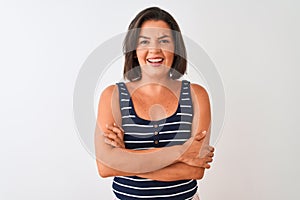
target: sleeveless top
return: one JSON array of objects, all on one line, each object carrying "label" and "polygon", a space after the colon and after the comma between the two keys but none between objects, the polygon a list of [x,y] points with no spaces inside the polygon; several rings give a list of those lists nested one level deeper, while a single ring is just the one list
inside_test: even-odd
[{"label": "sleeveless top", "polygon": [[[157,121],[152,121],[141,118],[136,114],[130,94],[124,82],[118,83],[117,84],[119,91],[119,97],[122,120],[122,127],[124,131],[124,141],[126,149],[133,149],[137,150],[155,148],[176,145],[180,145],[187,141],[191,136],[191,129],[193,114],[193,110],[190,89],[190,83],[183,79],[181,86],[181,91],[177,109],[175,113],[168,117]],[[166,182],[147,179],[136,176],[116,176],[113,180],[112,188],[115,195],[118,199],[125,200],[155,199],[156,200],[181,200],[192,199],[197,191],[197,180],[188,180],[170,181]]]}]

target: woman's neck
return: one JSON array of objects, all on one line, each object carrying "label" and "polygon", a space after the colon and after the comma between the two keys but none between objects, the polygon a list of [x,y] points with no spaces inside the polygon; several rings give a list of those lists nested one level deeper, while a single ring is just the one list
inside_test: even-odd
[{"label": "woman's neck", "polygon": [[152,79],[154,78],[149,79],[145,77],[144,77],[139,80],[135,82],[133,90],[133,92],[138,91],[139,94],[144,94],[146,98],[146,96],[157,96],[157,95],[167,91],[171,91],[175,94],[176,94],[179,87],[178,83],[179,82],[168,77],[166,78],[160,78]]}]

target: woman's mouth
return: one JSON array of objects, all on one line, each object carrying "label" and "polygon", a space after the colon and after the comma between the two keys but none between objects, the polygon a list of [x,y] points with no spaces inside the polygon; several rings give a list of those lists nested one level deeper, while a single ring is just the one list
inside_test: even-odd
[{"label": "woman's mouth", "polygon": [[157,58],[150,58],[146,59],[149,64],[154,66],[158,66],[162,64],[164,60],[164,59],[160,57],[155,57]]}]

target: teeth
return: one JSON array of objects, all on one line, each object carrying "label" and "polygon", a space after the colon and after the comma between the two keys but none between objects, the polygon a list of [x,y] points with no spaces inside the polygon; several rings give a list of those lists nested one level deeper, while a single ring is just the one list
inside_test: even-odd
[{"label": "teeth", "polygon": [[147,59],[149,62],[154,63],[162,62],[163,60],[163,58],[156,58],[154,59]]}]

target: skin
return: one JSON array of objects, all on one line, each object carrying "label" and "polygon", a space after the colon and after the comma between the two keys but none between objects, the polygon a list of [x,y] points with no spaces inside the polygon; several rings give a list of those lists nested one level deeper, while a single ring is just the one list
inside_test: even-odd
[{"label": "skin", "polygon": [[[178,146],[177,145],[163,148],[157,148],[146,150],[141,150],[137,151],[128,149],[114,148],[104,142],[105,136],[101,134],[101,130],[96,130],[95,135],[95,139],[96,155],[99,174],[103,177],[116,176],[124,176],[137,175],[152,172],[159,171],[167,166],[172,167],[171,165],[175,163],[184,163],[198,168],[201,167],[209,168],[208,163],[212,161],[208,154],[203,157],[199,157],[199,153],[201,148],[203,149],[202,145],[206,135],[200,132],[196,133],[192,132],[192,137],[187,142],[182,145]],[[120,112],[118,92],[116,86],[110,86],[102,92],[98,108],[99,109],[96,129],[101,128],[104,132],[109,133],[110,131],[106,126],[106,124],[112,124],[116,121],[119,126],[121,116]],[[154,180],[173,180],[174,177],[157,176],[161,179],[157,179],[153,175]],[[201,179],[201,170],[194,179]],[[189,172],[189,170],[180,170],[180,172]],[[208,149],[208,151],[213,152],[213,148]],[[187,174],[181,174],[183,178]],[[178,156],[178,147],[180,151]],[[182,178],[178,177],[181,181]]]},{"label": "skin", "polygon": [[[172,32],[169,27],[165,22],[161,20],[157,21],[150,20],[143,23],[138,41],[136,52],[139,63],[141,67],[142,73],[142,82],[163,82],[167,83],[171,80],[168,78],[168,73],[171,66],[173,62],[174,56],[174,42],[172,36]],[[163,60],[160,67],[155,67],[147,60],[152,58],[162,58]],[[153,89],[152,85],[148,84],[149,87],[146,89]],[[163,88],[157,87],[154,89],[161,89]],[[155,91],[158,93],[160,91]]]},{"label": "skin", "polygon": [[[138,59],[141,66],[142,78],[138,81],[127,83],[127,87],[131,96],[138,116],[148,120],[157,120],[165,118],[171,115],[176,111],[180,94],[181,81],[174,80],[170,79],[168,73],[173,61],[174,42],[168,24],[161,20],[157,21],[150,20],[145,22],[142,26],[137,48],[136,50]],[[116,170],[98,161],[97,162],[99,172],[102,177],[135,175],[146,178],[162,181],[170,181],[188,179],[201,179],[204,174],[204,169],[210,167],[209,162],[212,162],[213,153],[214,149],[208,145],[209,135],[202,131],[204,130],[209,131],[210,120],[211,116],[210,111],[210,107],[208,95],[204,88],[195,84],[191,84],[191,92],[194,110],[194,115],[192,125],[192,138],[182,146],[184,150],[179,158],[173,163],[163,168],[153,171],[145,173],[130,173]],[[105,89],[101,96],[99,106],[99,113],[110,112],[103,116],[112,116],[105,119],[98,117],[98,122],[104,131],[105,142],[111,146],[116,147],[124,148],[124,144],[123,139],[124,133],[120,127],[121,121],[120,106],[118,100],[119,98],[116,86],[111,86]],[[159,58],[163,59],[159,66],[148,61],[149,59]],[[198,155],[201,149],[205,153],[203,159],[199,159]],[[138,151],[140,153],[146,153],[150,151],[156,151],[151,149]],[[108,102],[112,102],[111,110],[107,109]]]}]

